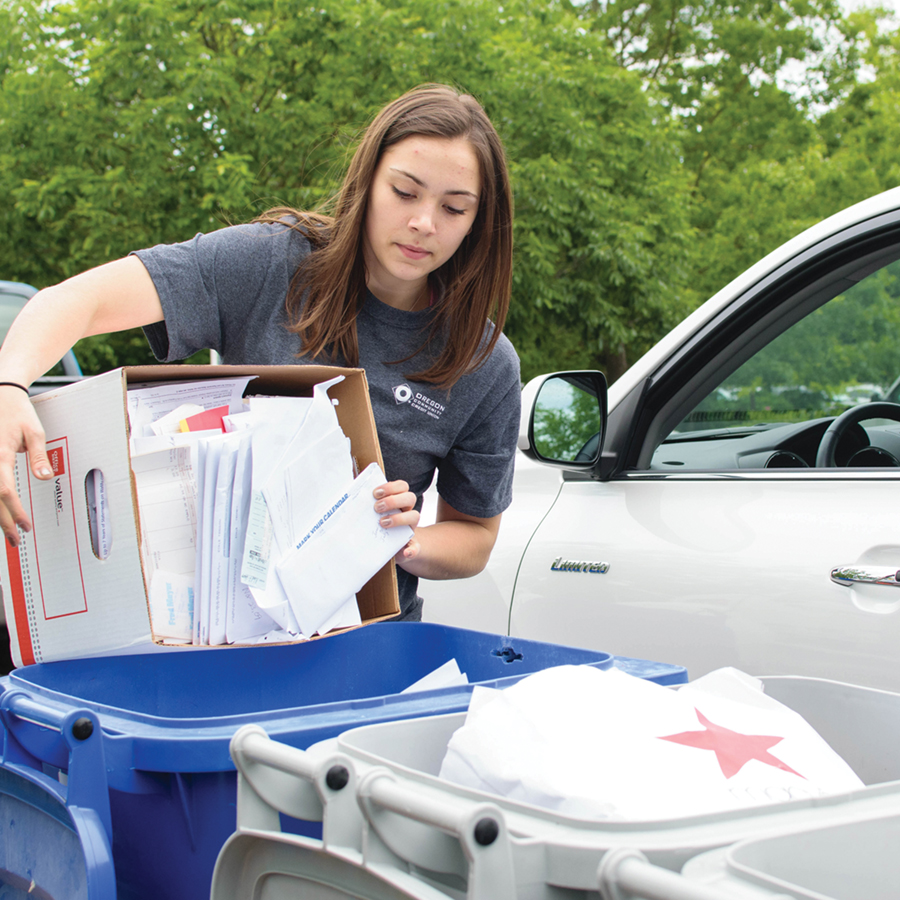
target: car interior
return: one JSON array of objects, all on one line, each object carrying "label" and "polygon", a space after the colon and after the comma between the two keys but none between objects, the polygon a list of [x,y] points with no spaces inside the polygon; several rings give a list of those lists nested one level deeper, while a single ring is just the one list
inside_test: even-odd
[{"label": "car interior", "polygon": [[649,423],[636,468],[659,472],[852,467],[873,468],[900,466],[900,263],[900,230],[895,222],[886,222],[884,230],[854,242],[852,235],[841,236],[791,262],[754,287],[711,322],[704,336],[681,350],[647,389],[644,420]]}]

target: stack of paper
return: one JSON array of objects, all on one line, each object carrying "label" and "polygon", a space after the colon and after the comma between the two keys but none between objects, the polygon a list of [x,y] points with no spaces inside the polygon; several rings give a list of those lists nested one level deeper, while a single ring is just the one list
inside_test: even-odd
[{"label": "stack of paper", "polygon": [[315,386],[313,398],[243,396],[252,376],[238,378],[130,386],[128,394],[132,463],[140,509],[142,555],[154,635],[170,642],[203,645],[293,640],[360,623],[355,593],[410,540],[410,528],[381,528],[372,491],[387,480],[375,463],[359,475],[327,390],[344,376]]}]

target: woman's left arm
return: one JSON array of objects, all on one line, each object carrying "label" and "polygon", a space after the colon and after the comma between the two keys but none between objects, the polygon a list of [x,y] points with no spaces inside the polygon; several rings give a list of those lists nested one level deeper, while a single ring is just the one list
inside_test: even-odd
[{"label": "woman's left arm", "polygon": [[486,566],[498,534],[501,515],[485,518],[474,517],[460,512],[439,497],[435,525],[418,527],[419,513],[414,509],[415,495],[408,491],[406,482],[392,482],[375,491],[376,502],[375,509],[382,514],[382,526],[389,527],[405,524],[414,528],[414,536],[395,557],[395,562],[411,574],[425,579],[442,580],[468,577],[478,574]]}]

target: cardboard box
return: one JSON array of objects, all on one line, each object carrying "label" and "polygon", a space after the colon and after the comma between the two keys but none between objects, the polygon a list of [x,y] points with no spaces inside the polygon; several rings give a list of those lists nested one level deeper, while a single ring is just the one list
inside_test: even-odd
[{"label": "cardboard box", "polygon": [[[22,535],[20,546],[0,554],[0,581],[15,664],[19,666],[68,658],[135,652],[179,652],[182,648],[160,647],[152,631],[141,561],[139,512],[130,461],[126,392],[128,383],[207,379],[255,374],[247,392],[310,397],[313,385],[343,373],[346,379],[328,392],[338,402],[337,415],[360,471],[374,461],[383,466],[364,370],[320,366],[157,366],[121,368],[35,397],[33,402],[44,427],[54,478],[42,482],[31,475],[24,453],[18,457],[16,472],[19,495],[33,522],[33,531]],[[400,612],[395,567],[391,561],[366,584],[357,597],[363,625],[390,617]],[[92,551],[86,481],[93,469],[102,470],[109,504],[111,531],[108,557],[101,559]]]}]

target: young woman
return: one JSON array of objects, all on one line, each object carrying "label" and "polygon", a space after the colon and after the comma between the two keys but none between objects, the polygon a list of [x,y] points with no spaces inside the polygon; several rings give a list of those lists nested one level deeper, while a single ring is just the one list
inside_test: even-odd
[{"label": "young woman", "polygon": [[[331,215],[276,209],[250,224],[227,228],[178,244],[157,246],[101,266],[38,293],[18,316],[0,352],[0,526],[12,546],[30,524],[12,483],[16,452],[27,450],[32,471],[39,478],[50,477],[43,432],[24,389],[82,336],[142,326],[159,360],[177,361],[204,347],[216,350],[225,364],[327,363],[365,368],[388,479],[373,498],[385,528],[410,524],[416,535],[397,556],[402,618],[421,618],[417,578],[461,578],[482,570],[495,543],[501,513],[510,503],[513,459],[519,422],[519,368],[514,349],[501,333],[511,295],[512,199],[503,147],[485,112],[473,98],[442,85],[424,85],[391,102],[373,119],[354,156]],[[436,524],[418,528],[422,496],[437,470],[439,500]]]}]

